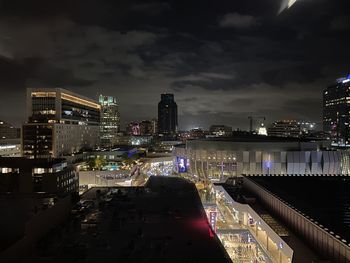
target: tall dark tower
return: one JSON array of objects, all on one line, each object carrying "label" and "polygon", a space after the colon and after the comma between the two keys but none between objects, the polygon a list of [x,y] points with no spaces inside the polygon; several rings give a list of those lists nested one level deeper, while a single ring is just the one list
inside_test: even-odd
[{"label": "tall dark tower", "polygon": [[159,134],[169,135],[173,135],[177,132],[178,120],[177,109],[177,105],[175,101],[174,100],[174,95],[172,94],[161,94],[161,100],[158,105],[158,130]]}]

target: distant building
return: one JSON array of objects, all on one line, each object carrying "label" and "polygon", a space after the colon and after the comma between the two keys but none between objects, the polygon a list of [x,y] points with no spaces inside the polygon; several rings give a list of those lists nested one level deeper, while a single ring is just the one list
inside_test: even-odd
[{"label": "distant building", "polygon": [[205,133],[202,129],[198,128],[194,129],[190,130],[190,131],[189,135],[191,139],[196,139],[205,138]]},{"label": "distant building", "polygon": [[179,168],[182,164],[186,164],[187,173],[195,180],[202,180],[225,181],[230,177],[245,175],[249,176],[266,175],[280,176],[319,175],[350,175],[350,152],[343,150],[335,151],[323,150],[325,145],[325,141],[309,140],[305,140],[297,138],[290,138],[259,136],[255,136],[207,139],[197,140],[188,140],[186,144],[176,146],[173,152],[175,160],[175,166]]},{"label": "distant building", "polygon": [[155,118],[151,120],[152,128],[152,134],[154,135],[158,133],[158,120]]},{"label": "distant building", "polygon": [[232,127],[223,125],[211,125],[209,129],[210,134],[215,135],[217,137],[224,137],[231,136],[232,134]]},{"label": "distant building", "polygon": [[48,158],[52,157],[56,158],[67,155],[71,155],[85,149],[89,149],[93,148],[99,144],[100,116],[100,111],[101,107],[96,101],[66,90],[59,88],[31,88],[27,90],[27,118],[28,122],[23,126],[22,135],[22,146],[23,156],[30,158]]},{"label": "distant building", "polygon": [[153,132],[153,128],[152,121],[146,120],[142,120],[144,121],[141,121],[139,125],[140,127],[140,135],[150,135],[154,134]]},{"label": "distant building", "polygon": [[137,122],[133,122],[129,123],[129,124],[127,128],[127,133],[130,135],[136,136],[141,135],[140,126],[141,125]]},{"label": "distant building", "polygon": [[0,192],[22,193],[43,193],[58,194],[77,193],[79,189],[79,177],[78,172],[73,165],[69,165],[64,159],[52,159],[48,161],[47,159],[36,159],[34,160],[20,157],[14,158],[0,158]]},{"label": "distant building", "polygon": [[116,142],[116,138],[118,134],[120,127],[120,117],[119,108],[115,97],[110,96],[106,96],[100,95],[99,100],[101,107],[101,111],[100,134],[101,146],[113,146]]},{"label": "distant building", "polygon": [[316,123],[307,121],[298,121],[298,125],[299,124],[301,129],[301,133],[304,135],[308,135],[315,132],[316,130]]},{"label": "distant building", "polygon": [[323,92],[323,130],[330,134],[331,140],[333,145],[338,146],[350,146],[350,128],[349,130],[350,122],[350,115],[349,111],[350,105],[350,75],[349,77],[336,80],[338,81],[333,85],[327,88]]},{"label": "distant building", "polygon": [[158,132],[159,134],[168,135],[175,135],[177,131],[178,123],[178,118],[177,105],[175,101],[174,100],[174,95],[172,94],[161,94],[161,100],[158,105]]},{"label": "distant building", "polygon": [[18,137],[18,139],[4,139],[0,140],[0,157],[20,157],[21,155],[21,141]]},{"label": "distant building", "polygon": [[0,140],[5,139],[16,139],[20,138],[20,129],[18,128],[16,128],[10,124],[7,123],[1,120],[0,121]]},{"label": "distant building", "polygon": [[293,120],[280,120],[275,122],[268,128],[267,132],[269,136],[280,137],[292,137],[299,138],[301,134],[301,130],[300,125],[297,121]]}]

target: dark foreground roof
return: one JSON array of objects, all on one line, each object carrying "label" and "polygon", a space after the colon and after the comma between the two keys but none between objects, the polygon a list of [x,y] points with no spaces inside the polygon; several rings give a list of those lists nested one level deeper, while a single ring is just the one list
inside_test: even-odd
[{"label": "dark foreground roof", "polygon": [[[186,262],[231,262],[225,250],[218,239],[212,232],[209,226],[197,192],[194,184],[179,178],[151,177],[145,187],[132,187],[92,188],[82,196],[82,200],[91,200],[97,196],[102,200],[105,196],[109,196],[109,200],[102,207],[91,210],[81,222],[83,227],[80,231],[68,235],[60,240],[60,244],[49,245],[55,247],[55,254],[50,257],[51,262],[75,262],[74,258],[84,260],[81,262],[137,262],[162,263],[171,262],[175,263]],[[35,262],[41,262],[39,255]],[[112,190],[114,194],[106,194]]]},{"label": "dark foreground roof", "polygon": [[249,177],[253,180],[271,192],[278,196],[303,213],[324,226],[330,231],[344,239],[350,242],[350,204],[350,178],[344,177],[313,177],[299,176],[297,177]]}]

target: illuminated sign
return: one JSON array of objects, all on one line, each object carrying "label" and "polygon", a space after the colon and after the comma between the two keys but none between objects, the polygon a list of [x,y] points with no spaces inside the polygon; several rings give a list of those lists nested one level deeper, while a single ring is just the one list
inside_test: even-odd
[{"label": "illuminated sign", "polygon": [[180,173],[185,173],[187,172],[188,160],[182,157],[177,157],[178,171]]},{"label": "illuminated sign", "polygon": [[215,211],[210,211],[209,214],[209,218],[210,224],[214,232],[215,231],[216,233],[216,226],[217,216],[217,212]]}]

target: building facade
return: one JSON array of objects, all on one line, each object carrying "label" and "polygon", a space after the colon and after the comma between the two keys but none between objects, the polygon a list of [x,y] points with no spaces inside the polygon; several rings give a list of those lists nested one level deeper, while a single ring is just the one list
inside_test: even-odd
[{"label": "building facade", "polygon": [[52,157],[56,158],[67,155],[71,155],[80,152],[81,150],[94,148],[99,144],[100,122],[100,114],[101,107],[96,101],[60,88],[29,88],[27,91],[27,116],[28,122],[23,126],[22,133],[22,148],[23,156],[30,158],[48,158]]},{"label": "building facade", "polygon": [[152,121],[148,120],[144,120],[142,121],[141,121],[139,125],[140,127],[140,135],[150,135],[154,134],[153,131],[153,126]]},{"label": "building facade", "polygon": [[274,122],[267,130],[267,132],[268,136],[283,137],[292,137],[297,138],[301,136],[301,127],[299,123],[297,121],[293,120],[281,120]]},{"label": "building facade", "polygon": [[186,144],[175,147],[173,153],[178,172],[186,173],[196,179],[201,180],[226,180],[228,177],[246,175],[254,176],[263,175],[281,176],[318,175],[350,175],[350,152],[344,151],[331,151],[321,150],[321,142],[278,141],[274,140],[268,141],[246,141],[242,140],[238,141],[220,140],[189,140]]},{"label": "building facade", "polygon": [[13,193],[41,193],[58,194],[77,193],[79,189],[79,177],[78,170],[73,165],[69,165],[64,159],[52,159],[48,161],[47,159],[38,159],[32,160],[32,159],[13,157],[15,158],[8,157],[10,158],[0,158],[0,192]]},{"label": "building facade", "polygon": [[174,95],[172,94],[161,94],[161,100],[158,105],[158,132],[159,134],[168,135],[175,135],[177,131],[178,123],[178,118],[177,105],[175,101],[174,100]]},{"label": "building facade", "polygon": [[209,129],[210,134],[213,135],[217,137],[227,137],[232,135],[232,127],[224,125],[211,125]]},{"label": "building facade", "polygon": [[4,139],[0,140],[0,157],[20,157],[21,155],[21,141],[18,137],[18,139]]},{"label": "building facade", "polygon": [[5,121],[0,120],[0,140],[7,139],[16,139],[20,138],[20,129],[18,128],[16,128],[10,124],[5,122]]},{"label": "building facade", "polygon": [[349,77],[337,80],[336,84],[331,86],[327,88],[323,91],[323,130],[330,134],[331,139],[334,146],[350,146],[349,138],[350,136],[350,112],[350,75]]},{"label": "building facade", "polygon": [[116,138],[120,129],[120,118],[119,107],[116,101],[116,98],[111,96],[106,96],[100,95],[99,100],[101,107],[100,135],[101,145],[104,146],[113,146],[116,142]]}]

